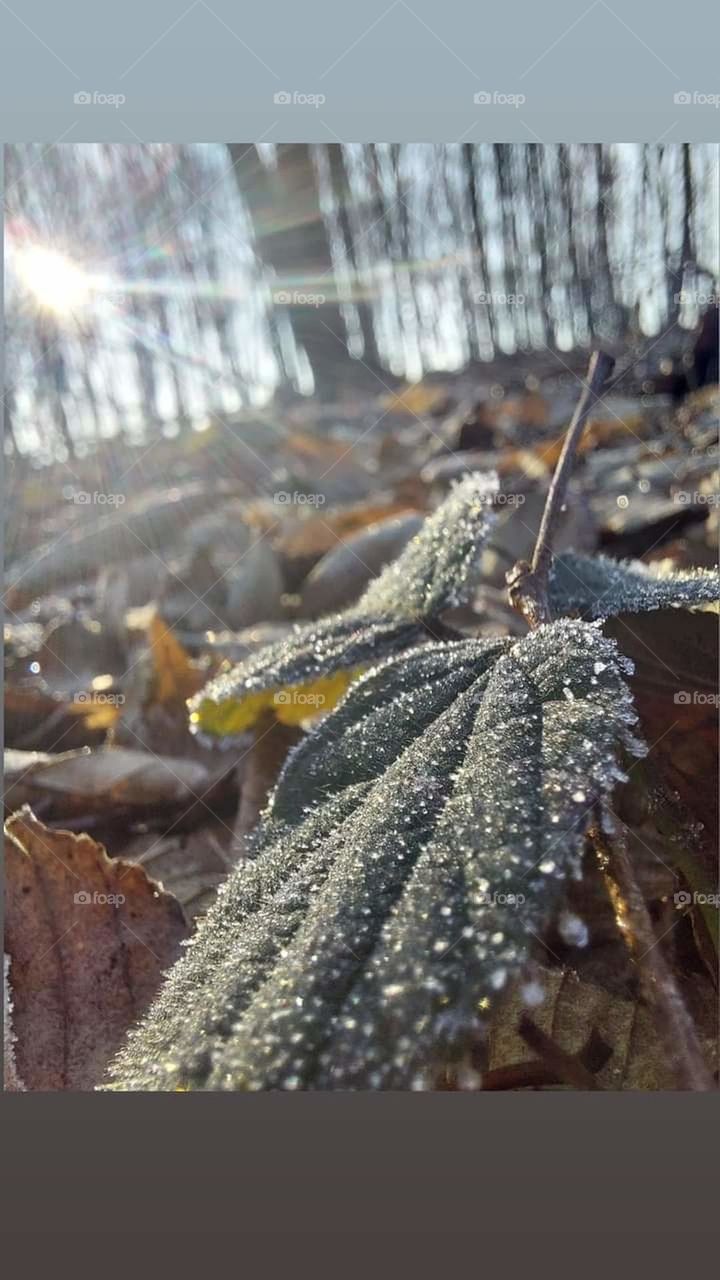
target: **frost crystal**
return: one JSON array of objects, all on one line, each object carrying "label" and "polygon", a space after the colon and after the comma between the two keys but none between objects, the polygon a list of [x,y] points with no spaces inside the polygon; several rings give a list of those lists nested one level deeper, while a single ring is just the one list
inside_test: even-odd
[{"label": "frost crystal", "polygon": [[371,665],[421,639],[425,628],[444,610],[461,602],[467,589],[473,561],[492,523],[491,503],[498,486],[496,477],[473,473],[457,483],[444,503],[431,515],[397,561],[387,566],[353,607],[315,622],[298,625],[290,636],[258,650],[232,670],[215,678],[189,702],[192,730],[216,739],[233,736],[233,730],[226,728],[221,711],[262,695],[269,690],[310,685],[336,672]]},{"label": "frost crystal", "polygon": [[419,533],[412,539],[398,559],[386,568],[369,587],[356,607],[361,616],[432,619],[446,609],[462,603],[473,563],[492,525],[492,501],[498,490],[498,480],[494,474],[473,473],[458,481],[443,504],[427,519]]},{"label": "frost crystal", "polygon": [[576,613],[590,619],[602,619],[621,613],[645,612],[670,607],[691,607],[705,603],[716,602],[720,599],[720,577],[716,570],[702,570],[682,571],[661,576],[654,567],[639,561],[618,561],[602,556],[591,557],[569,552],[555,557],[550,582],[550,601],[553,612],[557,614]]},{"label": "frost crystal", "polygon": [[529,942],[554,914],[564,878],[579,868],[582,838],[595,804],[610,792],[618,776],[616,749],[629,746],[634,714],[615,645],[594,625],[563,619],[516,642],[472,642],[419,650],[368,673],[289,761],[256,837],[254,859],[237,868],[187,953],[172,971],[160,996],[113,1069],[120,1089],[399,1089],[431,1085],[433,1062],[482,1035],[485,1011],[526,957]]}]

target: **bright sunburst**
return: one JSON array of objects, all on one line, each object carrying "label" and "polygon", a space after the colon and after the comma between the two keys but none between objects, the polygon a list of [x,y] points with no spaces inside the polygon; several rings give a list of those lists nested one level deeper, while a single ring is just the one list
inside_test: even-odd
[{"label": "bright sunburst", "polygon": [[39,305],[60,315],[67,315],[87,304],[93,291],[93,279],[62,252],[36,245],[19,248],[15,255],[15,266],[23,284]]}]

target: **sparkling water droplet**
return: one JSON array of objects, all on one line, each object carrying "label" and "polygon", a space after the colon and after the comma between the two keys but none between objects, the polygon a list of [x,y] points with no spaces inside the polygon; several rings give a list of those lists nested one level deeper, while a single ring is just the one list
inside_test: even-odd
[{"label": "sparkling water droplet", "polygon": [[581,918],[573,913],[566,912],[561,915],[558,924],[558,931],[562,939],[567,945],[577,947],[585,947],[589,940],[589,931],[587,926]]}]

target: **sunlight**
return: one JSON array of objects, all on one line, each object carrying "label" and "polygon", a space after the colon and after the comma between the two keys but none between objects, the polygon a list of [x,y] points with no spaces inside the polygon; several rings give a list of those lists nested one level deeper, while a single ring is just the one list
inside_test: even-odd
[{"label": "sunlight", "polygon": [[23,283],[39,305],[60,315],[66,315],[87,304],[93,291],[93,280],[67,256],[53,249],[34,245],[18,249],[16,256],[17,271]]}]

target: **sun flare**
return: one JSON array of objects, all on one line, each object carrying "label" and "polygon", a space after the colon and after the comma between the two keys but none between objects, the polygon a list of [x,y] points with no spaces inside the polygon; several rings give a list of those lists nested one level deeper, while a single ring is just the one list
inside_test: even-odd
[{"label": "sun flare", "polygon": [[66,315],[88,303],[92,293],[92,278],[64,254],[53,249],[35,245],[21,248],[16,255],[16,267],[21,281],[39,305],[60,315]]}]

